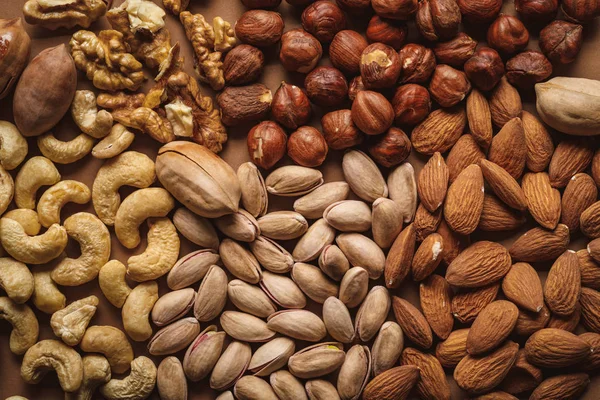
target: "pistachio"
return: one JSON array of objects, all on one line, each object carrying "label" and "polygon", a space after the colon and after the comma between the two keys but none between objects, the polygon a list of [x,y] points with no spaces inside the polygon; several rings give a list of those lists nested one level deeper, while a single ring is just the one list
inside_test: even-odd
[{"label": "pistachio", "polygon": [[389,369],[395,366],[402,352],[404,345],[404,338],[402,330],[396,322],[390,321],[386,321],[381,327],[372,347],[372,367],[373,375],[376,376]]},{"label": "pistachio", "polygon": [[417,186],[413,166],[407,162],[400,165],[390,172],[387,182],[389,189],[389,197],[398,204],[403,215],[403,222],[408,223],[412,221],[416,212],[417,204]]},{"label": "pistachio", "polygon": [[310,261],[316,259],[321,253],[324,247],[332,243],[335,238],[335,230],[323,219],[319,219],[311,225],[305,234],[300,239],[293,250],[292,255],[295,261],[302,262]]},{"label": "pistachio", "polygon": [[358,400],[369,380],[371,372],[371,352],[367,346],[357,344],[350,348],[346,354],[345,360],[340,369],[337,382],[337,388],[339,395],[342,400]]},{"label": "pistachio", "polygon": [[167,277],[167,284],[171,290],[178,290],[190,286],[204,277],[211,265],[217,264],[219,262],[220,258],[216,251],[209,249],[203,249],[188,254],[179,260],[170,271]]},{"label": "pistachio", "polygon": [[242,164],[238,167],[237,174],[241,190],[241,200],[244,207],[249,213],[255,217],[263,215],[267,212],[268,206],[268,195],[263,177],[262,176],[256,165],[251,162],[247,162]]},{"label": "pistachio", "polygon": [[261,231],[255,218],[250,213],[240,208],[237,212],[223,216],[213,220],[216,227],[225,235],[236,241],[247,242],[252,242],[260,235]]},{"label": "pistachio", "polygon": [[285,273],[290,271],[294,263],[292,255],[280,245],[274,241],[263,236],[259,236],[257,239],[249,244],[251,251],[262,267],[272,272],[279,273]]},{"label": "pistachio", "polygon": [[234,396],[239,400],[278,400],[278,398],[269,384],[262,379],[255,376],[248,375],[241,378],[236,382],[234,389]]},{"label": "pistachio", "polygon": [[194,383],[206,377],[212,370],[221,355],[224,341],[226,335],[224,331],[218,332],[216,325],[211,325],[199,334],[190,345],[185,354],[183,362],[183,366],[186,377]]},{"label": "pistachio", "polygon": [[374,202],[378,197],[388,197],[388,188],[384,179],[379,169],[373,160],[367,156],[364,152],[357,150],[350,150],[344,154],[342,164],[344,176],[352,191],[359,197],[369,203]]},{"label": "pistachio", "polygon": [[316,342],[324,338],[327,332],[323,321],[315,314],[306,310],[301,309],[297,310],[285,310],[279,311],[268,317],[267,328],[281,334],[300,340]]},{"label": "pistachio", "polygon": [[390,296],[388,290],[383,286],[374,286],[367,295],[357,313],[355,322],[356,336],[364,342],[371,340],[375,336],[387,317],[391,304]]},{"label": "pistachio", "polygon": [[[158,366],[157,371],[156,384],[160,398],[166,400],[187,400],[188,388],[186,377],[181,363],[177,357],[170,356],[163,359]],[[87,397],[80,396],[79,399],[86,399]],[[68,400],[71,398],[66,395],[66,399]]]},{"label": "pistachio", "polygon": [[303,235],[308,230],[308,223],[302,215],[296,212],[290,211],[275,211],[267,214],[258,219],[258,224],[263,235],[269,238],[279,240],[290,240],[295,239]]},{"label": "pistachio", "polygon": [[160,297],[154,305],[151,315],[154,324],[160,327],[167,325],[172,322],[177,320],[187,314],[194,304],[196,293],[191,287],[170,292]]},{"label": "pistachio", "polygon": [[367,271],[361,267],[353,267],[348,270],[342,279],[340,284],[339,299],[349,308],[353,308],[359,305],[363,300],[367,294],[368,290],[369,276]]},{"label": "pistachio", "polygon": [[221,391],[233,386],[238,379],[245,373],[251,359],[252,352],[250,347],[247,343],[232,341],[218,360],[212,372],[209,383],[210,387],[215,390]]},{"label": "pistachio", "polygon": [[219,246],[219,252],[222,262],[231,274],[247,282],[256,284],[261,280],[262,272],[259,263],[252,253],[238,243],[230,239],[224,239]]},{"label": "pistachio", "polygon": [[336,340],[343,343],[351,343],[354,338],[355,334],[351,316],[346,306],[342,301],[335,297],[330,297],[323,303],[323,310],[322,314],[324,323],[328,333]]},{"label": "pistachio", "polygon": [[280,370],[272,373],[270,376],[270,383],[273,389],[280,400],[308,400],[307,396],[302,383],[287,370]]},{"label": "pistachio", "polygon": [[327,223],[337,230],[344,232],[363,232],[370,229],[372,220],[370,207],[365,202],[354,200],[344,200],[332,204],[324,210],[323,217]]},{"label": "pistachio", "polygon": [[291,356],[288,362],[288,367],[291,373],[297,377],[303,379],[309,379],[323,376],[335,371],[343,364],[345,357],[342,344],[338,342],[324,342],[304,348]]},{"label": "pistachio", "polygon": [[293,340],[284,337],[280,337],[272,340],[259,347],[252,356],[248,369],[256,375],[259,376],[266,376],[278,370],[287,365],[288,360],[295,351],[295,344]]},{"label": "pistachio", "polygon": [[372,226],[373,240],[383,249],[389,248],[402,230],[403,214],[401,208],[395,201],[385,198],[379,198],[372,204]]},{"label": "pistachio", "polygon": [[291,273],[292,278],[304,293],[315,302],[323,304],[327,298],[331,296],[337,296],[339,289],[336,283],[332,281],[318,268],[309,264],[301,263],[295,263]]},{"label": "pistachio", "polygon": [[235,339],[247,342],[264,342],[269,340],[277,333],[270,329],[266,322],[250,314],[234,311],[224,311],[220,317],[220,322],[223,329],[226,333]]},{"label": "pistachio", "polygon": [[176,210],[173,216],[173,222],[178,231],[187,239],[193,243],[201,247],[217,250],[219,245],[219,239],[215,230],[215,229],[208,219],[195,214],[184,207],[181,207]]},{"label": "pistachio", "polygon": [[322,379],[314,379],[306,382],[305,385],[306,392],[308,393],[310,400],[340,400],[340,398],[336,388],[332,383],[326,380]]},{"label": "pistachio", "polygon": [[260,284],[261,287],[270,299],[280,306],[287,309],[303,309],[306,305],[306,299],[302,291],[293,280],[285,276],[272,273],[266,270],[263,274],[263,278]]},{"label": "pistachio", "polygon": [[197,320],[191,316],[177,321],[159,330],[151,339],[148,344],[149,353],[153,355],[166,355],[175,353],[187,347],[198,334],[200,331],[200,326]]},{"label": "pistachio", "polygon": [[356,233],[343,233],[336,238],[336,242],[344,254],[352,265],[361,267],[368,271],[370,279],[377,279],[382,275],[385,264],[385,256],[382,250],[374,241],[363,235]]},{"label": "pistachio", "polygon": [[323,272],[331,278],[337,281],[341,280],[346,272],[349,268],[349,261],[337,245],[326,245],[318,259],[319,266]]},{"label": "pistachio", "polygon": [[235,400],[235,398],[232,392],[230,391],[224,391],[226,392],[222,392],[219,396],[217,396],[215,400]]},{"label": "pistachio", "polygon": [[321,218],[325,210],[329,205],[339,201],[344,200],[348,197],[350,190],[348,183],[342,181],[334,182],[326,183],[308,194],[300,198],[295,201],[293,207],[295,211],[301,214],[306,218],[311,219]]},{"label": "pistachio", "polygon": [[280,196],[300,196],[311,192],[324,183],[322,174],[319,170],[295,165],[291,165],[278,168],[266,177],[265,184],[269,193]]},{"label": "pistachio", "polygon": [[265,318],[277,311],[276,307],[266,294],[258,287],[247,283],[241,280],[236,279],[229,282],[227,290],[228,296],[229,298],[236,307],[242,311],[256,316],[261,318]]},{"label": "pistachio", "polygon": [[221,267],[214,265],[210,267],[199,288],[194,305],[194,315],[199,321],[206,322],[218,317],[225,306],[227,299],[227,291],[228,279],[226,274]]}]

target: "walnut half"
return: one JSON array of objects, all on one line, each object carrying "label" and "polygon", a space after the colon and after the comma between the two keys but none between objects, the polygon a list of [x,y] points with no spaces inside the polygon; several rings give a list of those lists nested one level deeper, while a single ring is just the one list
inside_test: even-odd
[{"label": "walnut half", "polygon": [[42,27],[53,30],[60,28],[65,28],[69,29],[78,26],[87,28],[94,22],[104,15],[111,6],[112,0],[28,0],[23,7],[23,12],[25,19],[29,24],[42,26]]}]

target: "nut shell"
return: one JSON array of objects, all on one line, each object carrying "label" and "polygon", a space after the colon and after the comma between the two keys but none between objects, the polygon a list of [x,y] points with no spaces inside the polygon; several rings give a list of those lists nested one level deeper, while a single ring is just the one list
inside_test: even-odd
[{"label": "nut shell", "polygon": [[366,88],[381,88],[392,87],[397,81],[400,74],[400,67],[398,53],[391,47],[381,43],[373,43],[364,49],[361,56],[360,71],[363,82]]},{"label": "nut shell", "polygon": [[400,128],[391,127],[385,134],[378,136],[374,142],[368,148],[369,153],[376,162],[381,165],[388,168],[402,163],[410,155],[411,149],[411,142],[407,135]]},{"label": "nut shell", "polygon": [[322,47],[320,42],[313,36],[302,29],[298,28],[286,32],[281,38],[282,42],[279,57],[281,63],[285,69],[291,72],[309,73],[317,64],[322,56]]},{"label": "nut shell", "polygon": [[325,43],[331,42],[336,34],[345,28],[346,24],[346,19],[341,9],[335,4],[328,1],[319,0],[306,7],[302,14],[301,19],[303,28],[317,38],[320,42]]},{"label": "nut shell", "polygon": [[291,134],[288,141],[288,155],[299,165],[307,167],[316,167],[321,165],[324,161],[328,152],[328,146],[322,134],[315,128],[308,126],[303,126]]},{"label": "nut shell", "polygon": [[600,3],[596,0],[563,0],[561,3],[561,8],[565,16],[565,18],[573,22],[584,23],[590,22],[600,14]]},{"label": "nut shell", "polygon": [[512,54],[517,52],[526,48],[529,41],[529,32],[522,22],[517,17],[501,14],[490,26],[487,33],[487,41],[489,46],[504,54]]},{"label": "nut shell", "polygon": [[288,129],[296,129],[300,126],[305,124],[309,121],[312,111],[309,99],[300,87],[283,82],[275,93],[271,105],[271,114],[276,121]]},{"label": "nut shell", "polygon": [[580,51],[583,39],[582,38],[583,26],[565,21],[558,20],[551,23],[540,31],[539,44],[540,48],[545,55],[552,61],[567,64],[573,62]]},{"label": "nut shell", "polygon": [[383,18],[375,14],[369,21],[366,31],[366,37],[370,43],[375,43],[379,42],[392,47],[397,51],[403,46],[406,41],[408,30],[406,23],[402,21],[397,21]]},{"label": "nut shell", "polygon": [[284,131],[277,123],[270,121],[263,121],[251,129],[247,137],[247,144],[249,156],[255,164],[265,169],[269,169],[275,165],[285,154],[287,137]]},{"label": "nut shell", "polygon": [[284,26],[284,22],[280,14],[272,11],[258,10],[248,10],[238,20],[235,25],[235,33],[238,39],[245,43],[260,47],[270,46],[278,42],[282,37]]},{"label": "nut shell", "polygon": [[342,110],[337,110],[326,114],[322,117],[321,122],[324,137],[329,147],[335,150],[339,150],[355,146],[363,142],[364,134],[357,128],[352,119],[351,110],[344,109]]},{"label": "nut shell", "polygon": [[360,73],[360,60],[362,52],[368,45],[366,39],[356,31],[350,30],[342,30],[336,34],[331,43],[329,49],[329,55],[332,65],[348,75],[356,75]]},{"label": "nut shell", "polygon": [[383,133],[392,125],[394,117],[394,110],[388,100],[381,94],[373,91],[365,90],[358,93],[352,105],[352,119],[356,125],[360,130],[368,135],[377,135]]},{"label": "nut shell", "polygon": [[341,104],[347,98],[348,90],[348,84],[345,77],[338,69],[331,67],[317,67],[306,76],[304,85],[306,89],[309,99],[314,103],[320,106],[329,107],[335,106]]},{"label": "nut shell", "polygon": [[417,84],[408,84],[397,87],[392,102],[395,115],[395,123],[399,125],[414,126],[424,120],[429,114],[431,110],[431,102],[429,92],[426,88]]},{"label": "nut shell", "polygon": [[464,64],[464,70],[471,83],[481,90],[488,91],[495,87],[504,74],[504,64],[499,54],[494,49],[487,47],[482,47],[476,51],[474,55]]}]

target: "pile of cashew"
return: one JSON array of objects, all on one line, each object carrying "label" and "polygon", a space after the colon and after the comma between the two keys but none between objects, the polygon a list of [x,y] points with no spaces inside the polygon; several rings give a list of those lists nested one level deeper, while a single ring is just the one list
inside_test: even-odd
[{"label": "pile of cashew", "polygon": [[71,202],[78,204],[85,204],[89,202],[91,198],[91,192],[87,185],[81,182],[73,180],[64,180],[54,185],[45,191],[40,198],[37,206],[37,210],[39,217],[39,221],[44,227],[48,227],[54,224],[60,224],[61,220],[60,216],[62,208],[68,203]]},{"label": "pile of cashew", "polygon": [[15,180],[14,197],[17,207],[22,208],[35,209],[36,199],[36,193],[40,187],[53,185],[57,183],[61,180],[61,175],[54,165],[52,161],[45,157],[37,156],[31,158],[22,166],[17,175]]},{"label": "pile of cashew", "polygon": [[18,222],[10,218],[0,218],[0,242],[7,253],[17,260],[27,264],[44,264],[58,257],[66,247],[68,238],[67,233],[65,228],[57,224],[52,224],[45,233],[35,236],[29,236],[25,231],[24,227]]}]

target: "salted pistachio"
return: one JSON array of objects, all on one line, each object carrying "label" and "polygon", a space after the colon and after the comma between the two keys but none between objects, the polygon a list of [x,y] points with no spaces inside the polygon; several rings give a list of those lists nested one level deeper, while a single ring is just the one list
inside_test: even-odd
[{"label": "salted pistachio", "polygon": [[188,392],[188,386],[184,370],[182,364],[176,356],[170,356],[163,359],[160,363],[157,369],[157,381],[156,383],[159,396],[161,400],[187,400]]},{"label": "salted pistachio", "polygon": [[238,167],[237,174],[241,190],[241,198],[242,204],[247,211],[255,217],[263,215],[267,212],[268,206],[268,194],[264,180],[257,166],[251,162],[247,162],[242,164]]},{"label": "salted pistachio", "polygon": [[316,342],[324,338],[327,332],[323,321],[315,314],[307,310],[301,309],[295,310],[284,310],[276,312],[268,317],[267,327],[273,331],[299,340],[303,340],[312,342]]},{"label": "salted pistachio", "polygon": [[367,295],[357,313],[355,323],[356,336],[364,342],[368,342],[375,336],[386,319],[391,305],[391,299],[387,288],[383,286],[374,286]]},{"label": "salted pistachio", "polygon": [[166,355],[173,354],[185,348],[196,338],[200,331],[200,325],[194,317],[189,317],[181,319],[166,326],[159,330],[150,340],[148,344],[148,350],[151,355]]},{"label": "salted pistachio", "polygon": [[169,324],[185,316],[193,306],[196,296],[196,292],[191,288],[186,288],[167,293],[159,298],[154,305],[151,315],[152,320],[155,325],[161,327]]},{"label": "salted pistachio", "polygon": [[203,279],[198,291],[194,305],[194,315],[199,321],[206,322],[218,317],[225,306],[227,299],[227,289],[228,279],[224,270],[216,265],[212,265],[209,269],[207,273]]},{"label": "salted pistachio", "polygon": [[367,294],[368,290],[369,276],[367,271],[361,267],[353,267],[348,270],[342,279],[341,283],[340,283],[339,298],[348,308],[353,308],[359,305],[363,300]]},{"label": "salted pistachio", "polygon": [[344,154],[342,162],[342,167],[345,178],[353,192],[359,197],[369,203],[374,202],[378,197],[388,197],[388,188],[384,179],[379,169],[373,160],[363,152],[358,150],[350,150]]},{"label": "salted pistachio", "polygon": [[221,257],[221,260],[230,273],[238,278],[250,283],[256,284],[261,280],[262,272],[259,264],[256,258],[250,251],[236,242],[230,239],[224,239],[219,246],[219,253]]},{"label": "salted pistachio", "polygon": [[257,376],[267,376],[273,372],[278,370],[287,365],[288,360],[295,351],[295,344],[293,340],[283,337],[279,337],[272,340],[259,347],[254,353],[247,369],[252,372]]},{"label": "salted pistachio", "polygon": [[308,398],[301,382],[287,370],[281,370],[274,372],[270,375],[269,380],[272,388],[280,400],[308,400]]},{"label": "salted pistachio", "polygon": [[399,205],[394,201],[387,198],[378,198],[372,205],[372,227],[373,239],[381,248],[385,249],[389,248],[402,230],[403,222],[403,214]]},{"label": "salted pistachio", "polygon": [[252,375],[248,375],[239,379],[236,383],[234,389],[234,396],[240,400],[278,400],[277,396],[269,384],[269,383],[262,379]]},{"label": "salted pistachio", "polygon": [[338,246],[332,244],[324,247],[324,248],[318,260],[319,266],[323,272],[331,278],[337,281],[340,281],[348,270],[350,266],[347,258]]},{"label": "salted pistachio", "polygon": [[325,183],[310,193],[296,200],[293,205],[294,210],[309,219],[314,219],[321,218],[326,208],[335,202],[344,200],[348,197],[350,190],[349,184],[343,181]]},{"label": "salted pistachio", "polygon": [[337,388],[339,395],[342,400],[358,400],[360,397],[371,376],[371,354],[369,347],[357,344],[353,346],[347,351],[345,359],[340,369],[337,382]]},{"label": "salted pistachio", "polygon": [[373,375],[376,376],[389,369],[395,366],[401,354],[404,347],[404,336],[401,328],[396,322],[388,321],[382,325],[376,338],[373,344],[371,353],[372,359],[372,367]]},{"label": "salted pistachio", "polygon": [[247,369],[251,359],[252,351],[249,344],[243,342],[233,341],[229,345],[218,360],[212,372],[209,383],[210,387],[215,390],[221,391],[233,386],[238,379],[244,374]]},{"label": "salted pistachio", "polygon": [[371,211],[370,207],[362,201],[354,200],[344,200],[332,204],[324,210],[323,217],[327,223],[337,230],[344,232],[363,232],[370,229],[372,220]]},{"label": "salted pistachio", "polygon": [[50,323],[52,329],[55,335],[63,340],[67,344],[71,346],[76,346],[81,340],[91,319],[95,314],[99,301],[97,297],[93,295],[75,301],[64,308],[54,313],[51,318]]},{"label": "salted pistachio", "polygon": [[305,384],[305,388],[310,400],[340,400],[338,392],[336,388],[332,383],[327,380],[323,379],[314,379],[308,380]]},{"label": "salted pistachio", "polygon": [[209,249],[203,249],[188,254],[179,259],[167,275],[167,284],[171,290],[176,290],[184,288],[191,285],[200,280],[205,276],[211,266],[217,264],[221,258],[215,250]]},{"label": "salted pistachio", "polygon": [[389,189],[389,197],[398,204],[403,215],[403,219],[405,223],[410,223],[414,218],[417,206],[417,188],[414,168],[410,163],[406,162],[393,169],[388,176],[387,182]]},{"label": "salted pistachio", "polygon": [[346,306],[342,301],[335,297],[329,297],[323,304],[323,310],[322,314],[324,323],[328,333],[336,340],[345,343],[351,343],[354,338],[355,334],[354,328],[351,316]]},{"label": "salted pistachio", "polygon": [[295,261],[300,262],[307,262],[316,259],[321,253],[324,247],[334,242],[336,231],[323,219],[319,219],[310,226],[305,234],[300,239],[293,250],[292,255]]},{"label": "salted pistachio", "polygon": [[254,241],[249,244],[250,249],[252,253],[256,258],[262,267],[269,271],[276,273],[285,273],[290,271],[294,263],[292,255],[289,252],[276,242],[264,236],[259,236]]},{"label": "salted pistachio", "polygon": [[227,289],[228,297],[237,308],[242,311],[261,318],[265,318],[277,311],[276,307],[264,291],[257,286],[249,284],[241,280],[235,279],[230,281]]},{"label": "salted pistachio", "polygon": [[186,351],[183,362],[183,366],[186,377],[192,382],[196,382],[206,377],[213,369],[221,354],[226,333],[222,331],[217,331],[216,325],[210,325],[195,338]]},{"label": "salted pistachio", "polygon": [[356,267],[358,266],[363,268],[368,271],[370,279],[377,279],[382,275],[385,264],[385,255],[379,246],[372,240],[362,234],[354,233],[343,233],[336,238],[336,242],[339,247],[352,265]]},{"label": "salted pistachio", "polygon": [[294,281],[286,276],[272,273],[268,271],[264,271],[260,286],[270,299],[282,308],[291,309],[303,309],[306,305],[306,298],[301,290]]},{"label": "salted pistachio", "polygon": [[308,222],[301,214],[291,211],[276,211],[274,212],[268,213],[258,219],[258,222],[262,235],[274,240],[290,240],[295,239],[303,235],[308,230]]},{"label": "salted pistachio", "polygon": [[250,314],[236,311],[224,311],[220,317],[220,322],[223,329],[226,333],[235,339],[247,342],[266,342],[275,336],[276,332],[270,329],[267,323],[260,319]]},{"label": "salted pistachio", "polygon": [[257,221],[250,213],[240,208],[237,212],[220,217],[213,220],[216,227],[225,235],[236,241],[247,242],[252,242],[261,234],[261,230]]},{"label": "salted pistachio", "polygon": [[319,170],[295,165],[290,165],[281,167],[270,173],[265,180],[265,184],[269,193],[280,196],[300,196],[311,192],[324,183],[322,174]]},{"label": "salted pistachio", "polygon": [[338,369],[343,363],[345,359],[345,354],[343,348],[343,344],[338,342],[323,342],[305,348],[297,352],[291,356],[288,362],[288,367],[291,373],[297,377],[303,379],[310,379],[326,375]]},{"label": "salted pistachio", "polygon": [[201,247],[211,249],[218,250],[219,240],[215,229],[209,220],[196,214],[184,207],[180,207],[175,212],[173,216],[173,222],[179,232],[187,239],[193,243]]},{"label": "salted pistachio", "polygon": [[295,263],[291,273],[292,278],[304,293],[315,302],[323,304],[327,298],[331,296],[337,296],[339,291],[338,285],[327,277],[319,268],[305,263]]}]

